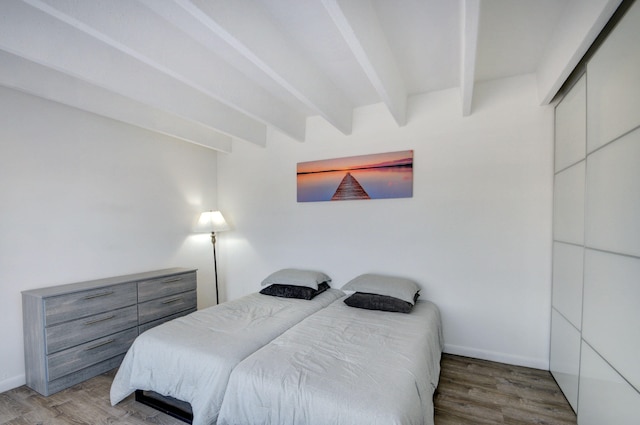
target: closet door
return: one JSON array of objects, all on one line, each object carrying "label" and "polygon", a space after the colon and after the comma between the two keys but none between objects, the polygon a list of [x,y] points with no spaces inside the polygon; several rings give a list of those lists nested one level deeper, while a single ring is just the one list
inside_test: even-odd
[{"label": "closet door", "polygon": [[580,361],[583,277],[584,241],[584,226],[586,131],[586,78],[582,76],[556,107],[555,144],[554,210],[553,277],[550,364],[551,372],[574,410],[578,410],[579,367]]},{"label": "closet door", "polygon": [[582,341],[578,410],[579,425],[602,424],[638,424],[640,416],[640,311],[637,304],[640,299],[640,48],[640,2],[636,1],[587,64],[587,149],[585,211],[585,242]]}]

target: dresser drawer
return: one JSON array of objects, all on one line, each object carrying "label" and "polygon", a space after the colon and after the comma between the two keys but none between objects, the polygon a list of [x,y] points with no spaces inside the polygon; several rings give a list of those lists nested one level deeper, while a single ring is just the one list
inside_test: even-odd
[{"label": "dresser drawer", "polygon": [[136,338],[138,333],[137,328],[133,328],[128,330],[111,335],[47,356],[48,376],[48,380],[53,380],[117,356],[126,352]]},{"label": "dresser drawer", "polygon": [[78,319],[73,321],[65,322],[45,328],[46,340],[46,353],[50,354],[114,333],[137,326],[138,315],[137,306],[133,305],[128,307]]},{"label": "dresser drawer", "polygon": [[138,282],[138,302],[144,302],[184,292],[196,290],[196,273],[194,272],[180,274],[152,279],[144,281]]},{"label": "dresser drawer", "polygon": [[47,390],[45,395],[49,395],[104,373],[120,366],[120,365],[126,353],[123,353],[104,361],[77,371],[54,380],[47,383]]},{"label": "dresser drawer", "polygon": [[146,331],[161,324],[189,314],[197,311],[195,307],[178,313],[163,317],[160,319],[142,324],[138,327],[139,335]]},{"label": "dresser drawer", "polygon": [[137,290],[135,281],[130,283],[103,287],[96,289],[78,292],[47,298],[45,300],[45,326],[50,326],[55,324],[80,318],[95,314],[137,304]]},{"label": "dresser drawer", "polygon": [[159,319],[163,317],[175,314],[186,310],[195,309],[197,304],[197,299],[196,290],[191,291],[154,300],[145,302],[138,305],[139,325]]}]

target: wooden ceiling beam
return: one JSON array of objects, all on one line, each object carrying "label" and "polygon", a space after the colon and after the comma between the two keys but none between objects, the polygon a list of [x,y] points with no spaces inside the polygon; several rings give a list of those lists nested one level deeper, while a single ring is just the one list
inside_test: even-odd
[{"label": "wooden ceiling beam", "polygon": [[462,56],[461,61],[461,67],[460,86],[462,105],[462,115],[467,116],[471,114],[475,81],[475,74],[476,58],[478,46],[478,38],[480,7],[480,0],[464,0],[462,11],[461,40],[462,44],[461,49]]},{"label": "wooden ceiling beam", "polygon": [[[73,77],[85,82],[165,113],[177,116],[179,120],[194,122],[223,134],[264,146],[266,142],[266,125],[210,96],[147,58],[90,25],[49,5],[47,1],[35,0],[7,3],[4,8],[7,13],[0,15],[0,48],[38,64]],[[34,33],[33,28],[41,29]]]},{"label": "wooden ceiling beam", "polygon": [[277,26],[259,3],[249,0],[238,2],[224,2],[204,0],[141,0],[184,31],[191,34],[200,29],[193,29],[194,22],[187,19],[182,15],[166,13],[177,5],[190,14],[200,26],[204,26],[210,33],[195,35],[202,43],[213,51],[221,51],[221,41],[227,45],[226,59],[238,66],[240,70],[249,75],[260,73],[261,78],[267,77],[280,88],[310,110],[320,115],[344,134],[350,134],[352,127],[352,113],[354,106],[334,84],[309,61],[305,58],[305,54]]},{"label": "wooden ceiling beam", "polygon": [[[186,34],[141,3],[133,1],[125,2],[102,2],[98,8],[94,2],[63,2],[56,0],[24,0],[76,28],[196,90],[259,122],[270,125],[297,140],[304,140],[306,116],[298,110],[285,103],[251,80],[217,55],[200,44]],[[128,18],[120,20],[112,18],[120,15]]]},{"label": "wooden ceiling beam", "polygon": [[369,0],[322,0],[322,3],[362,69],[375,89],[381,100],[385,103],[398,125],[402,126],[406,124],[407,94],[404,82],[380,24],[373,6]]},{"label": "wooden ceiling beam", "polygon": [[232,138],[199,123],[187,120],[155,108],[73,77],[63,72],[56,71],[7,52],[0,50],[0,85],[73,107],[171,137],[229,154],[232,149]]}]

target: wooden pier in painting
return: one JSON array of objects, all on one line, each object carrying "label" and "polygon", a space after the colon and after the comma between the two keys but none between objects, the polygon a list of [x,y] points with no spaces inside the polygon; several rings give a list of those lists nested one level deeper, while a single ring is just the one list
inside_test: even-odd
[{"label": "wooden pier in painting", "polygon": [[332,201],[337,200],[371,199],[369,195],[356,179],[348,172],[342,180],[331,199]]}]

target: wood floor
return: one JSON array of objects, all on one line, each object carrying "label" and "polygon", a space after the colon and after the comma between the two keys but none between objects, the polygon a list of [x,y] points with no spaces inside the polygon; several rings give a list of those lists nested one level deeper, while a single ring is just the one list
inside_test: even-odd
[{"label": "wood floor", "polygon": [[441,374],[438,388],[434,397],[436,425],[456,425],[471,424],[475,425],[494,424],[522,425],[526,424],[551,425],[573,425],[577,423],[576,416],[549,372],[456,356],[444,355],[441,362]]},{"label": "wood floor", "polygon": [[[519,425],[528,424],[561,425],[576,424],[576,417],[548,372],[449,355],[443,355],[439,388],[434,397],[436,413],[435,418],[436,425],[469,425],[500,424]],[[113,376],[112,372],[100,376],[48,397],[41,396],[25,386],[0,394],[0,424],[22,425],[113,424],[137,425],[142,424],[178,425],[183,423],[151,408],[135,402],[131,396],[113,408],[109,402],[109,390]]]}]

